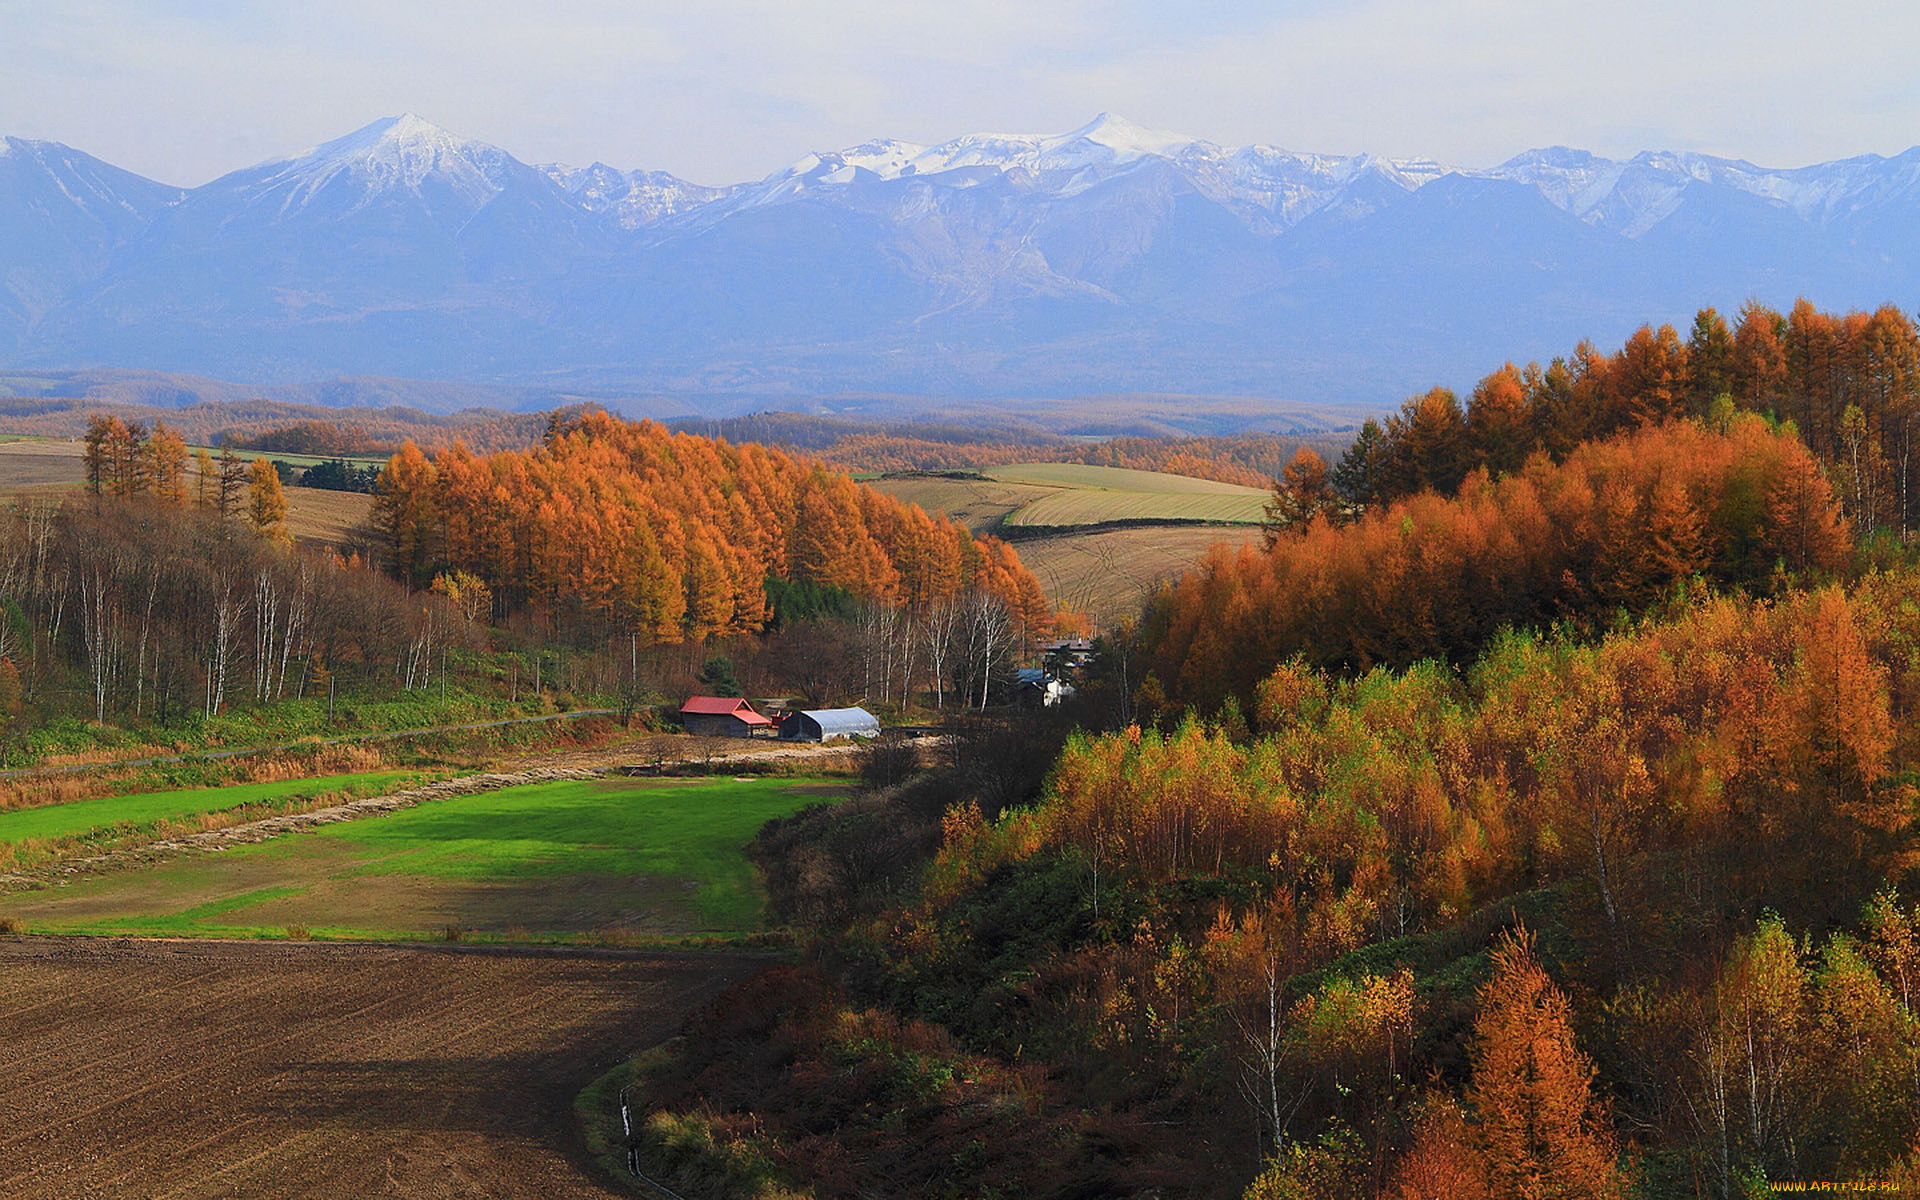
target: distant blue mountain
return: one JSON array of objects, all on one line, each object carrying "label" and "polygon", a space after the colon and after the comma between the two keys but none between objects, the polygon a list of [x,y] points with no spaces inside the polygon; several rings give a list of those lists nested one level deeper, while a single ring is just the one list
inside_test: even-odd
[{"label": "distant blue mountain", "polygon": [[1580,337],[1616,342],[1643,320],[1685,322],[1702,304],[1731,309],[1750,296],[1784,307],[1800,294],[1836,310],[1920,300],[1920,149],[1783,171],[1699,155],[1648,152],[1621,163],[1563,147],[1529,152],[1490,170],[1451,170],[1431,161],[1297,154],[1269,147],[1228,148],[1142,129],[1110,115],[1059,137],[974,135],[929,148],[890,140],[808,157],[759,181],[713,189],[655,172],[531,165],[408,115],[381,121],[294,158],[265,163],[181,192],[49,142],[0,141],[0,366],[16,369],[137,368],[279,384],[342,376],[414,377],[543,389],[767,397],[857,393],[979,398],[1119,393],[1205,393],[1379,409],[1436,382],[1465,383],[1504,361],[1566,352]]}]

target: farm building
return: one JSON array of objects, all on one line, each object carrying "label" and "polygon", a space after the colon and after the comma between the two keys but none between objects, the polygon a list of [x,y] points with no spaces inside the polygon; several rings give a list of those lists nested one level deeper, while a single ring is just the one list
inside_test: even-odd
[{"label": "farm building", "polygon": [[708,697],[692,697],[685,703],[680,711],[684,727],[689,734],[750,738],[762,732],[773,733],[773,722],[766,716],[754,710],[746,700],[738,698]]},{"label": "farm building", "polygon": [[877,719],[862,707],[836,709],[800,710],[789,715],[780,725],[779,736],[782,740],[819,742],[841,737],[871,738],[879,735],[882,730]]},{"label": "farm building", "polygon": [[1015,698],[1021,703],[1029,706],[1037,705],[1051,708],[1077,696],[1077,689],[1070,683],[1055,677],[1038,668],[1020,668],[1016,670],[1015,687]]}]

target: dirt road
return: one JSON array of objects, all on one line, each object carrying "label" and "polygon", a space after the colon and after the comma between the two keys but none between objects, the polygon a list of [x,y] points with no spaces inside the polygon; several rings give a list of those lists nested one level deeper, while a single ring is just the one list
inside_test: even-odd
[{"label": "dirt road", "polygon": [[570,1104],[580,1089],[626,1055],[672,1034],[689,1010],[764,961],[739,954],[516,951],[365,946],[0,938],[0,1196],[54,1200],[98,1194],[149,1198],[602,1197],[622,1194],[603,1184],[583,1158]]},{"label": "dirt road", "polygon": [[205,762],[285,752],[293,749],[379,742],[456,732],[467,732],[507,726],[565,721],[595,716],[616,716],[618,711],[607,709],[587,709],[544,715],[387,731],[166,756],[149,756],[0,770],[0,779],[27,778],[194,762]]}]

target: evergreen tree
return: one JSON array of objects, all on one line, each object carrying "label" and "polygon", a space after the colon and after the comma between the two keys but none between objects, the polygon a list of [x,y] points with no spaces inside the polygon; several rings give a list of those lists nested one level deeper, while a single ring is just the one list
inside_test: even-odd
[{"label": "evergreen tree", "polygon": [[740,697],[744,692],[736,677],[731,658],[721,655],[706,659],[696,677],[711,695],[726,697]]},{"label": "evergreen tree", "polygon": [[1351,515],[1368,507],[1380,499],[1380,461],[1384,450],[1382,429],[1376,420],[1368,419],[1363,424],[1357,436],[1331,472],[1330,483],[1335,494]]}]

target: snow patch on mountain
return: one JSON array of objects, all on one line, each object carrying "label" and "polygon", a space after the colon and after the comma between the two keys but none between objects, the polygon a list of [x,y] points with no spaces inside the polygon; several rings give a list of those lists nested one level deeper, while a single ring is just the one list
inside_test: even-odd
[{"label": "snow patch on mountain", "polygon": [[662,171],[624,171],[596,162],[587,168],[575,168],[559,164],[547,164],[537,168],[588,212],[605,215],[621,228],[635,230],[726,196],[729,189],[699,186]]}]

